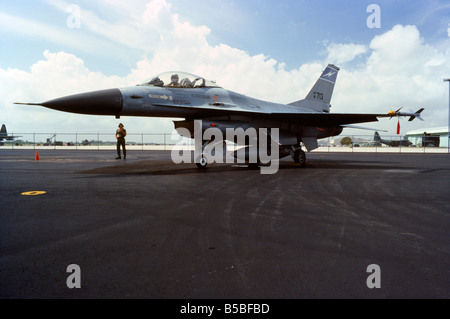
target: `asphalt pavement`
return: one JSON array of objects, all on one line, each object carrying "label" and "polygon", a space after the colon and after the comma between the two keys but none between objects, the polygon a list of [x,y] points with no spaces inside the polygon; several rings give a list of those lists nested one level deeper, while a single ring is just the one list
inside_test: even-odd
[{"label": "asphalt pavement", "polygon": [[[173,164],[169,151],[130,151],[126,160],[115,160],[115,151],[78,151],[40,150],[38,162],[33,150],[2,150],[0,154],[0,298],[57,298],[252,299],[356,298],[450,298],[450,155],[444,154],[309,153],[305,169],[294,165],[290,159],[281,161],[279,171],[272,175],[262,175],[260,170],[243,165],[213,164],[204,170],[197,169],[194,164]],[[80,288],[69,288],[70,283],[80,283]]]}]

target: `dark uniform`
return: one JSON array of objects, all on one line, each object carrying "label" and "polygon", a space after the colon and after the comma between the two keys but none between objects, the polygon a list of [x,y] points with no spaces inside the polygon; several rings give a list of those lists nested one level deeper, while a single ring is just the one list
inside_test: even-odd
[{"label": "dark uniform", "polygon": [[122,123],[120,123],[115,135],[117,140],[117,151],[118,157],[115,159],[121,159],[120,147],[122,146],[124,159],[126,159],[126,152],[125,141],[126,131]]}]

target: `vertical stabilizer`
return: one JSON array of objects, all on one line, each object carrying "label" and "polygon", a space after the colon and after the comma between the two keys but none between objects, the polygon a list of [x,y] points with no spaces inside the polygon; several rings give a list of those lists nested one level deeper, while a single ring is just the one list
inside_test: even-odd
[{"label": "vertical stabilizer", "polygon": [[7,136],[6,126],[4,123],[1,128],[0,135],[1,136]]},{"label": "vertical stabilizer", "polygon": [[330,108],[330,104],[332,96],[338,73],[340,69],[336,66],[332,64],[329,64],[318,79],[313,87],[308,94],[305,99],[288,104],[290,105],[307,108],[315,111],[322,112],[329,112]]},{"label": "vertical stabilizer", "polygon": [[306,97],[307,100],[320,101],[325,103],[330,104],[332,96],[338,73],[340,69],[333,64],[329,64]]},{"label": "vertical stabilizer", "polygon": [[378,132],[375,132],[374,135],[374,141],[376,142],[380,142],[381,140],[381,138]]}]

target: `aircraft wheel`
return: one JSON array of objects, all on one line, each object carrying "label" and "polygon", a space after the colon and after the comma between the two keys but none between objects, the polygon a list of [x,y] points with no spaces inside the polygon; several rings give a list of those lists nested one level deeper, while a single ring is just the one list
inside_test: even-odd
[{"label": "aircraft wheel", "polygon": [[201,158],[199,163],[196,163],[196,164],[199,169],[203,169],[206,168],[207,164],[207,162],[206,158],[203,157]]},{"label": "aircraft wheel", "polygon": [[294,153],[294,162],[300,164],[302,165],[300,166],[305,166],[306,160],[306,155],[304,151],[302,150],[296,150]]},{"label": "aircraft wheel", "polygon": [[252,170],[259,169],[259,164],[257,163],[248,163],[248,168]]}]

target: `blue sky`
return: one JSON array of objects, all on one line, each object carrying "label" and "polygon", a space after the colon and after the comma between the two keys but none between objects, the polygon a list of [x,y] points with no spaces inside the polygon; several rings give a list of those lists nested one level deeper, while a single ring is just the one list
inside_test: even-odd
[{"label": "blue sky", "polygon": [[[324,44],[331,42],[341,43],[346,42],[368,44],[374,36],[381,34],[397,24],[418,26],[423,37],[430,43],[438,42],[448,38],[447,26],[450,21],[450,3],[445,0],[424,1],[420,0],[385,1],[315,0],[278,1],[264,0],[230,1],[202,0],[187,1],[183,0],[168,0],[174,11],[178,13],[182,19],[194,25],[205,25],[212,30],[208,37],[211,45],[222,43],[241,49],[253,55],[262,53],[286,64],[290,68],[295,68],[303,63],[316,60],[324,50]],[[26,68],[42,56],[43,50],[70,52],[82,57],[88,67],[106,74],[126,75],[129,70],[146,52],[127,47],[93,33],[85,28],[75,29],[68,28],[66,23],[71,13],[56,8],[53,1],[27,1],[3,0],[0,4],[0,12],[7,15],[46,25],[61,32],[64,36],[51,40],[47,37],[33,34],[32,30],[24,30],[18,25],[1,28],[0,34],[5,44],[0,52],[0,66]],[[116,20],[124,24],[126,16],[116,12],[108,4],[94,1],[66,1],[68,5],[75,4],[81,7],[81,19],[83,19],[83,10],[93,10],[101,18],[112,23]],[[381,11],[381,28],[368,29],[366,21],[370,14],[365,11],[371,3],[379,4]],[[82,39],[99,42],[96,48],[81,50],[76,42]],[[135,1],[136,9],[144,9],[146,1]],[[103,45],[107,46],[105,50],[101,50]]]},{"label": "blue sky", "polygon": [[[242,1],[226,5],[224,21],[232,18],[236,11],[238,19],[226,24],[218,23],[213,13],[202,17],[201,22],[207,25],[214,25],[213,30],[217,40],[238,48],[243,48],[251,54],[263,53],[286,63],[289,67],[294,68],[307,61],[316,60],[318,55],[323,51],[325,42],[333,42],[342,43],[347,42],[368,44],[374,36],[381,34],[398,24],[419,26],[422,35],[431,41],[439,41],[448,36],[446,27],[450,19],[450,3],[446,1],[356,1],[352,0],[330,1],[323,0],[313,1],[302,0],[298,1]],[[374,3],[379,4],[381,11],[381,28],[368,29],[366,22],[370,14],[366,12],[367,6]],[[175,6],[184,1],[175,1]],[[199,1],[207,6],[208,1]]]},{"label": "blue sky", "polygon": [[[12,105],[13,100],[39,101],[69,94],[109,87],[132,85],[167,69],[179,68],[218,80],[222,86],[259,98],[288,103],[303,96],[328,62],[338,64],[343,70],[339,76],[334,103],[336,112],[384,112],[390,107],[405,103],[412,109],[425,106],[424,116],[430,126],[447,126],[443,111],[447,112],[448,91],[442,81],[442,77],[450,77],[450,4],[449,0],[411,1],[298,0],[294,1],[138,0],[65,1],[61,0],[22,1],[2,0],[0,4],[0,35],[2,42],[0,53],[0,105],[5,123],[16,131],[25,130],[39,131],[33,120],[47,118],[50,113],[53,119],[46,122],[54,130],[79,130],[80,119],[86,131],[92,131],[92,126],[104,130],[114,126],[114,119],[71,115],[43,109],[31,110]],[[171,130],[170,120],[133,119],[129,121],[138,131]],[[367,27],[367,19],[372,13],[366,10],[371,3],[380,7],[381,28]],[[276,76],[279,88],[261,79]],[[258,87],[252,85],[247,77],[261,78]],[[74,17],[81,23],[79,28],[70,27]],[[425,123],[412,123],[408,128],[413,129]],[[152,130],[148,129],[145,123],[152,123]]]}]

